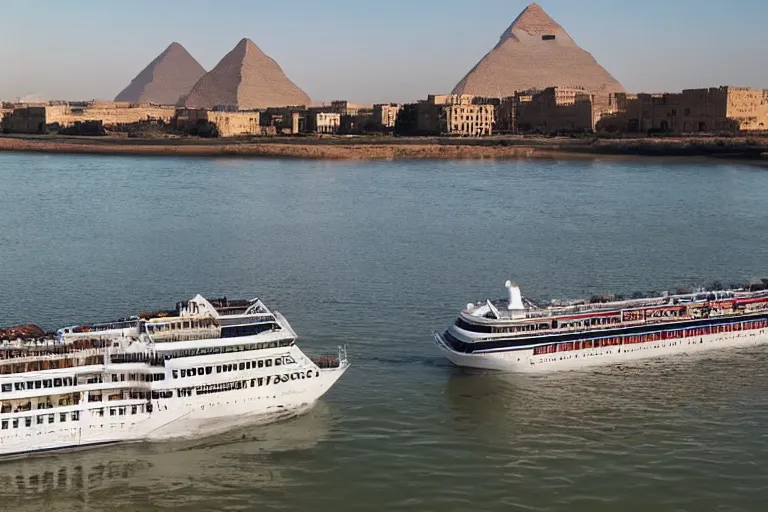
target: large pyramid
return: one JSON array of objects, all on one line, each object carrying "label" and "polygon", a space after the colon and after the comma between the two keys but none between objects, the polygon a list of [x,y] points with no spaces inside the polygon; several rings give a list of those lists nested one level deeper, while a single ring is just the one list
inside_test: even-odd
[{"label": "large pyramid", "polygon": [[491,97],[511,96],[517,91],[545,88],[555,86],[581,88],[593,94],[602,94],[624,91],[622,85],[615,79],[586,51],[580,48],[562,27],[557,23],[536,3],[532,3],[520,14],[502,35],[498,43],[453,89],[453,94],[468,94]]},{"label": "large pyramid", "polygon": [[185,105],[194,108],[212,108],[216,106],[236,107],[241,110],[286,106],[309,105],[311,101],[308,95],[291,81],[276,62],[260,50],[251,40],[244,38],[209,72],[198,81],[187,96]]},{"label": "large pyramid", "polygon": [[173,42],[167,48],[136,76],[126,88],[115,97],[115,101],[144,102],[150,102],[168,105],[175,105],[205,73],[205,69],[193,58],[181,44]]}]

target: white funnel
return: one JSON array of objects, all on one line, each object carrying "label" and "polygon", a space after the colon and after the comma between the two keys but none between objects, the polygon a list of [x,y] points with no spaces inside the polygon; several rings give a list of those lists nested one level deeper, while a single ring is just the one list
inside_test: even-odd
[{"label": "white funnel", "polygon": [[508,280],[505,285],[509,292],[509,302],[507,308],[509,310],[524,310],[525,308],[522,299],[520,288],[514,283]]}]

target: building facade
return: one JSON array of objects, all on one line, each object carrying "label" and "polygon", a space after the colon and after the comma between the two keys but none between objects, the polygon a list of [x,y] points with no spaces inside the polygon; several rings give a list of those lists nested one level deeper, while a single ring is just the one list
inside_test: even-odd
[{"label": "building facade", "polygon": [[680,93],[616,95],[617,110],[610,115],[603,116],[598,124],[598,130],[634,133],[656,132],[685,133],[705,132],[710,133],[730,133],[768,131],[768,90],[724,86],[716,88],[684,90]]},{"label": "building facade", "polygon": [[7,133],[41,134],[46,133],[46,106],[24,106],[22,107],[17,107],[6,113],[2,120],[2,132]]},{"label": "building facade", "polygon": [[514,133],[538,133],[547,135],[552,134],[590,132],[594,130],[595,114],[593,107],[593,96],[579,89],[554,87],[535,92],[525,92],[510,101],[513,110]]},{"label": "building facade", "polygon": [[377,104],[373,106],[373,124],[377,127],[386,131],[394,129],[398,114],[402,108],[402,105],[391,103],[389,104]]},{"label": "building facade", "polygon": [[330,112],[324,111],[322,107],[318,109],[312,108],[309,111],[307,118],[307,130],[311,133],[330,134],[334,134],[338,133],[341,123],[341,114],[337,112]]}]

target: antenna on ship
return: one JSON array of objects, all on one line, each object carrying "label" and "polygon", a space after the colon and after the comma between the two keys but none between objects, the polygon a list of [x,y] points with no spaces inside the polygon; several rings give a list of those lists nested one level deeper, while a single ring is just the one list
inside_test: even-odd
[{"label": "antenna on ship", "polygon": [[508,279],[505,283],[505,287],[509,290],[509,302],[507,308],[509,310],[524,310],[525,308],[524,304],[523,304],[521,292],[519,286]]}]

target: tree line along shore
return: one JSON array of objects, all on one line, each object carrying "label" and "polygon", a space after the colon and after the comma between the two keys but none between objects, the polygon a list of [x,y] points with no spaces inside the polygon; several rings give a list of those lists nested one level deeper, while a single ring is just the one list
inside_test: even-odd
[{"label": "tree line along shore", "polygon": [[768,137],[754,138],[741,137],[681,138],[654,137],[605,139],[596,137],[569,138],[561,137],[495,137],[481,138],[429,137],[291,137],[211,139],[181,138],[171,139],[108,137],[6,135],[0,137],[0,151],[56,153],[109,154],[167,156],[228,156],[350,160],[441,159],[586,158],[600,156],[653,157],[707,157],[768,163]]}]

